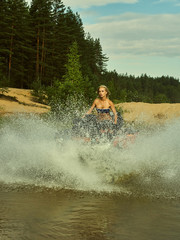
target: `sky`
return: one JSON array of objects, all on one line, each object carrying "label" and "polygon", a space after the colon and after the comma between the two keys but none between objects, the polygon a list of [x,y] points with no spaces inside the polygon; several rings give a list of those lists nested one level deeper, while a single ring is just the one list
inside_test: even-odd
[{"label": "sky", "polygon": [[74,12],[78,12],[82,20],[85,32],[90,34],[93,38],[99,38],[102,46],[103,52],[110,59],[107,63],[107,69],[110,71],[116,70],[120,74],[125,74],[139,76],[142,74],[146,74],[153,77],[170,76],[180,79],[180,0],[61,0],[67,8],[69,5]]}]

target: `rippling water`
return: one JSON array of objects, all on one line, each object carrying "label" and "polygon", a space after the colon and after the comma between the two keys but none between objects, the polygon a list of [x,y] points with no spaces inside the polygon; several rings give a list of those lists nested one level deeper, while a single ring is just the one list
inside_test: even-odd
[{"label": "rippling water", "polygon": [[118,239],[151,240],[170,240],[168,239],[178,240],[180,235],[179,225],[180,219],[180,206],[179,201],[155,200],[144,198],[130,198],[115,194],[101,194],[77,191],[61,190],[57,191],[44,189],[16,189],[9,191],[1,191],[0,196],[0,235],[2,240],[11,239],[38,239],[59,239],[64,240],[75,239],[82,240],[86,239],[109,240]]},{"label": "rippling water", "polygon": [[61,145],[55,138],[58,127],[53,121],[46,121],[34,116],[28,117],[18,116],[11,118],[2,124],[0,130],[0,235],[1,239],[105,239],[171,239],[175,240],[180,238],[179,224],[180,220],[180,206],[179,202],[180,192],[180,120],[169,123],[164,127],[151,132],[143,132],[138,134],[134,143],[125,148],[114,148],[107,143],[95,145],[82,144],[82,142],[68,139]]}]

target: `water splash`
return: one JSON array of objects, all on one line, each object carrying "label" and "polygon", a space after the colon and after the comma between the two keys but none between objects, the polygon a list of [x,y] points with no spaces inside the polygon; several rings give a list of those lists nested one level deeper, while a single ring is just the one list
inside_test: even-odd
[{"label": "water splash", "polygon": [[50,188],[65,188],[77,190],[94,191],[115,191],[130,194],[136,194],[152,196],[161,196],[180,197],[180,141],[180,119],[168,124],[162,128],[150,133],[150,132],[139,133],[134,144],[130,144],[125,148],[115,148],[109,143],[97,144],[93,145],[89,144],[84,144],[80,141],[75,140],[68,138],[61,145],[55,137],[59,127],[63,125],[60,120],[56,124],[52,117],[44,120],[36,116],[26,116],[18,115],[10,118],[2,124],[0,131],[0,181],[4,184],[16,184],[42,186]]}]

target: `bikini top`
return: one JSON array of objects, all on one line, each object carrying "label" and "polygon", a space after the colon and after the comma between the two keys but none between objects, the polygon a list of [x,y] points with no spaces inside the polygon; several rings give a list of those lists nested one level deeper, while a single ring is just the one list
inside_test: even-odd
[{"label": "bikini top", "polygon": [[110,113],[110,109],[109,108],[107,109],[100,109],[96,108],[98,114],[99,113]]}]

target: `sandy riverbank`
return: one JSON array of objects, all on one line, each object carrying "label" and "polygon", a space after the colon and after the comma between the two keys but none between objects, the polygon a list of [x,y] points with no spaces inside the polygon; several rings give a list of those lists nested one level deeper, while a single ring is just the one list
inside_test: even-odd
[{"label": "sandy riverbank", "polygon": [[133,121],[146,122],[150,123],[163,122],[171,120],[180,117],[180,103],[173,104],[165,103],[157,104],[153,104],[138,102],[132,102],[128,103],[123,103],[116,105],[119,107],[123,110],[123,114],[124,120],[131,122]]},{"label": "sandy riverbank", "polygon": [[[167,103],[159,104],[151,104],[139,102],[132,102],[128,103],[121,103],[116,106],[121,108],[123,112],[123,116],[125,121],[130,121],[130,122],[134,121],[149,122],[153,123],[158,121],[162,122],[170,120],[176,118],[180,118],[180,103],[172,104]],[[34,97],[32,95],[30,90],[25,89],[9,88],[8,93],[4,93],[5,97],[0,98],[0,115],[8,114],[21,113],[35,113],[39,114],[46,113],[50,111],[50,107],[46,105],[42,104],[36,102]],[[11,99],[6,98],[9,96]]]},{"label": "sandy riverbank", "polygon": [[[50,109],[50,107],[46,105],[38,103],[37,103],[35,98],[32,94],[32,90],[26,89],[8,88],[8,92],[7,93],[3,93],[4,97],[1,97],[0,100],[0,115],[8,114],[21,113],[37,113],[39,114],[48,112]],[[9,96],[9,100],[8,98]]]}]

